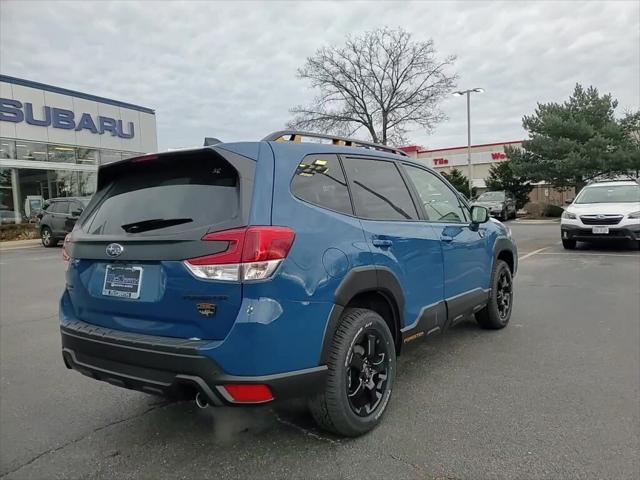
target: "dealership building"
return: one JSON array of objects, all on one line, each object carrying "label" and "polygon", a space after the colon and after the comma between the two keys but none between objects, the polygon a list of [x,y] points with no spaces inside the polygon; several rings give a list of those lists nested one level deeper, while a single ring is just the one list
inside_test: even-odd
[{"label": "dealership building", "polygon": [[[468,178],[470,178],[468,163],[468,146],[463,146],[426,150],[416,144],[402,148],[409,156],[422,162],[437,171],[449,173],[452,169],[457,168]],[[506,146],[518,148],[522,146],[522,141],[507,141],[495,143],[471,145],[471,175],[473,188],[485,189],[491,165],[504,161],[507,157],[505,151]]]},{"label": "dealership building", "polygon": [[0,223],[20,223],[33,218],[45,200],[56,197],[89,196],[95,192],[98,166],[140,154],[157,150],[156,119],[154,109],[0,74]]}]

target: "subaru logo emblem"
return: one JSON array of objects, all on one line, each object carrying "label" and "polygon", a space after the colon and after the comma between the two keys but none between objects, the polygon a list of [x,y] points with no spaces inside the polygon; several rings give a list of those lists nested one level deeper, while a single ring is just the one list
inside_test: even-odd
[{"label": "subaru logo emblem", "polygon": [[121,255],[124,250],[123,246],[117,243],[110,243],[106,248],[106,254],[110,257],[117,257]]},{"label": "subaru logo emblem", "polygon": [[601,214],[599,214],[595,217],[600,220],[607,218],[604,216],[606,215]]}]

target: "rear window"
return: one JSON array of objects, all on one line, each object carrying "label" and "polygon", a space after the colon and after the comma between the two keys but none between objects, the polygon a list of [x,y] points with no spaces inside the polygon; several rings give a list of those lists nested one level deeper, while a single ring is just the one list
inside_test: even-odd
[{"label": "rear window", "polygon": [[225,223],[239,216],[239,181],[237,171],[223,159],[215,155],[200,154],[165,157],[127,164],[125,169],[121,168],[96,195],[100,200],[83,225],[87,233],[105,235],[132,234],[149,235],[170,234]]},{"label": "rear window", "polygon": [[327,209],[352,215],[353,211],[345,178],[337,156],[333,155],[309,155],[299,164],[291,186],[294,195],[300,199]]}]

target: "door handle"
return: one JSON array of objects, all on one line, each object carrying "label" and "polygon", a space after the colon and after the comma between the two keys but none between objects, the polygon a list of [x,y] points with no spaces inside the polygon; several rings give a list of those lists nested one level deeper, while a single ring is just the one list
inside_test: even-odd
[{"label": "door handle", "polygon": [[372,244],[377,247],[383,248],[387,248],[391,247],[393,242],[391,240],[385,239],[372,239]]},{"label": "door handle", "polygon": [[443,235],[440,237],[441,241],[448,243],[453,241],[453,237],[447,235]]}]

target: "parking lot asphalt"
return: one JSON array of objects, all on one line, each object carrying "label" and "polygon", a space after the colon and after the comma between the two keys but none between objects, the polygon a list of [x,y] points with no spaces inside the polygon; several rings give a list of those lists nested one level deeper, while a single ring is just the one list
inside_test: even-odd
[{"label": "parking lot asphalt", "polygon": [[340,439],[317,430],[301,402],[257,409],[197,409],[192,402],[169,403],[161,399],[96,382],[65,368],[61,360],[56,304],[64,284],[60,248],[0,251],[0,477],[15,479],[62,478],[277,478],[392,478],[396,479],[581,478],[640,478],[640,251],[604,245],[567,252],[559,244],[559,225],[527,225],[510,223],[522,258],[515,284],[515,305],[510,325],[502,331],[482,331],[471,319],[424,343],[400,359],[394,395],[380,427],[359,439]]}]

